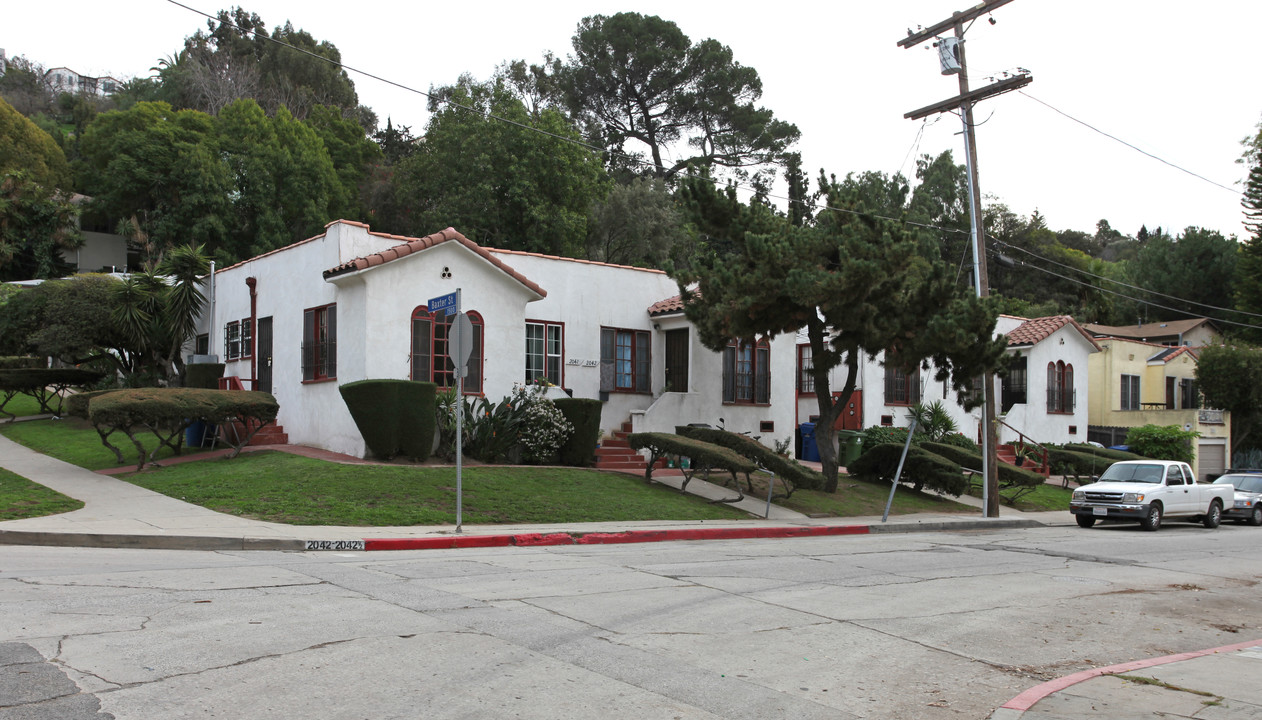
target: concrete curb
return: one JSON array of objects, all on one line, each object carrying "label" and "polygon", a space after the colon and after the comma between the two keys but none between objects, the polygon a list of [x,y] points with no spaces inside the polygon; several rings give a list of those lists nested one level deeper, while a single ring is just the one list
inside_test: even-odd
[{"label": "concrete curb", "polygon": [[990,720],[1016,720],[1037,703],[1047,697],[1077,684],[1105,675],[1114,675],[1166,664],[1194,659],[1221,653],[1232,652],[1262,645],[1262,639],[1207,649],[1124,663],[1083,671],[1049,681],[1024,691],[1003,705],[990,716]]},{"label": "concrete curb", "polygon": [[0,545],[187,550],[259,550],[289,552],[316,551],[371,551],[555,546],[710,540],[790,538],[899,533],[958,531],[1042,527],[1043,523],[1027,519],[997,519],[863,525],[699,528],[636,530],[613,532],[581,531],[476,535],[445,534],[411,538],[332,540],[306,540],[295,538],[268,538],[172,535],[68,533],[39,531],[0,530]]}]

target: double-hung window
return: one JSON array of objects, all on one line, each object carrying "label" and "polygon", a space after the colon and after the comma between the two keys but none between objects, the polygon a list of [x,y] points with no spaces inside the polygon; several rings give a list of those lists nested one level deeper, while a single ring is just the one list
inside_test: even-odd
[{"label": "double-hung window", "polygon": [[[411,380],[433,382],[441,388],[456,387],[455,367],[448,356],[450,345],[452,322],[455,315],[431,314],[425,306],[419,306],[414,311],[411,318],[412,350],[411,355]],[[463,388],[466,394],[480,394],[483,389],[483,364],[484,354],[483,335],[484,323],[482,317],[477,312],[468,312],[473,331],[472,350],[466,369]]]},{"label": "double-hung window", "polygon": [[528,384],[544,381],[556,386],[562,386],[563,332],[563,324],[541,321],[527,321],[526,326],[526,352],[525,379]]},{"label": "double-hung window", "polygon": [[612,391],[650,393],[651,347],[650,333],[646,331],[601,327],[601,391],[606,392]]},{"label": "double-hung window", "polygon": [[1001,387],[1001,403],[1003,411],[1007,412],[1016,404],[1025,404],[1027,400],[1027,373],[1028,357],[1022,356],[1011,358],[1007,368],[1007,374],[1003,377]]},{"label": "double-hung window", "polygon": [[770,352],[769,343],[764,339],[755,344],[732,341],[723,350],[723,403],[769,404],[770,370]]},{"label": "double-hung window", "polygon": [[303,329],[302,360],[303,382],[310,382],[336,379],[336,338],[337,334],[336,311],[336,303],[304,310]]}]

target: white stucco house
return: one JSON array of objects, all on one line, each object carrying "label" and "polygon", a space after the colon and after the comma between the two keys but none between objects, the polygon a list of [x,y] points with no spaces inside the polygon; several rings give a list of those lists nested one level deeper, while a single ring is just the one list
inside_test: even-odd
[{"label": "white stucco house", "polygon": [[[1001,421],[997,442],[1003,444],[1018,441],[1021,435],[1040,443],[1084,442],[1087,438],[1087,358],[1101,349],[1090,334],[1068,315],[1029,319],[1001,314],[996,324],[996,335],[1007,335],[1010,361],[1007,377],[996,377],[996,414]],[[883,365],[883,353],[860,361],[855,392],[839,418],[837,428],[857,430],[874,425],[907,427],[910,423],[910,409],[914,404],[941,401],[962,433],[975,440],[980,439],[981,410],[965,411],[949,383],[935,381],[933,368],[909,375]],[[796,415],[799,421],[810,421],[818,412],[817,400],[809,374],[810,350],[804,335],[799,335]],[[830,390],[837,394],[845,379],[845,366],[835,369],[830,376]]]},{"label": "white stucco house", "polygon": [[676,283],[661,271],[480,247],[452,228],[420,239],[377,233],[364,224],[341,220],[330,223],[322,234],[215,272],[206,290],[210,301],[199,321],[197,342],[188,352],[217,356],[245,387],[271,392],[281,405],[278,420],[291,441],[363,457],[366,447],[338,392],[338,385],[365,379],[386,378],[425,380],[448,386],[454,381],[446,356],[449,319],[428,313],[428,300],[460,290],[462,308],[473,322],[475,340],[464,392],[499,402],[518,384],[544,379],[575,396],[602,400],[602,429],[608,433],[629,422],[636,431],[671,431],[678,424],[704,422],[758,435],[765,444],[794,437],[795,349],[792,336],[713,352],[701,346],[683,313]]}]

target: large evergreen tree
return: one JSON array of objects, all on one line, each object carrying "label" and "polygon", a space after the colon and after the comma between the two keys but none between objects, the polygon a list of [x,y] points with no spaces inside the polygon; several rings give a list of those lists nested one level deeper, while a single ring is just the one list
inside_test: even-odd
[{"label": "large evergreen tree", "polygon": [[588,210],[606,191],[607,177],[598,154],[576,142],[579,134],[557,110],[546,110],[533,119],[523,104],[501,82],[479,83],[465,75],[456,86],[432,91],[437,100],[422,143],[397,166],[395,177],[396,200],[410,224],[397,230],[423,235],[453,225],[476,242],[490,246],[578,257],[586,256]]},{"label": "large evergreen tree", "polygon": [[[905,223],[876,217],[847,186],[822,176],[820,181],[830,209],[822,212],[813,227],[796,227],[760,205],[741,205],[732,192],[722,193],[706,180],[689,180],[682,189],[696,226],[710,247],[687,268],[673,272],[685,299],[685,310],[706,347],[719,352],[732,339],[752,341],[806,328],[811,348],[820,427],[831,427],[856,385],[860,358],[885,352],[885,363],[908,369],[934,363],[939,381],[950,379],[957,391],[968,392],[975,377],[996,366],[1003,354],[1005,339],[993,337],[996,314],[987,304],[957,289],[932,240]],[[834,434],[821,435],[820,452],[829,492],[837,488],[837,448]],[[836,402],[830,387],[830,371],[844,363],[848,372]]]},{"label": "large evergreen tree", "polygon": [[[572,112],[604,146],[617,154],[614,165],[621,165],[621,156],[641,157],[645,152],[652,174],[669,180],[686,169],[744,168],[778,162],[782,154],[801,135],[795,125],[776,119],[772,111],[756,105],[762,94],[761,80],[756,70],[736,62],[730,48],[710,38],[694,44],[675,23],[656,17],[627,11],[610,16],[596,15],[582,19],[573,38],[574,53],[560,71],[559,86]],[[679,160],[668,161],[668,148],[681,153]]]}]

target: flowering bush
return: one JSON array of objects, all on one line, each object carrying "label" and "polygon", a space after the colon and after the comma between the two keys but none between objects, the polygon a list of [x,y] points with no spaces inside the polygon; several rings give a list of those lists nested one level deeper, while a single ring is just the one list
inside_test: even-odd
[{"label": "flowering bush", "polygon": [[520,432],[521,455],[524,462],[531,464],[542,464],[554,461],[558,451],[574,431],[573,426],[551,400],[540,398],[536,396],[526,409]]}]

